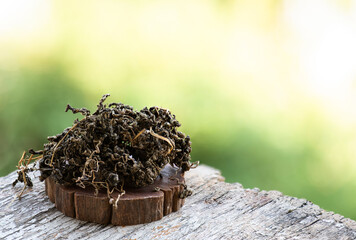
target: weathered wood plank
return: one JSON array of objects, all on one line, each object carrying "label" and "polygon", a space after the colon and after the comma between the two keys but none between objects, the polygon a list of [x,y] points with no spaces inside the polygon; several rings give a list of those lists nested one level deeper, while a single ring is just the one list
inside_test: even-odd
[{"label": "weathered wood plank", "polygon": [[[325,211],[307,200],[284,196],[276,191],[260,191],[256,189],[244,189],[239,183],[229,184],[224,182],[218,171],[206,166],[199,166],[198,168],[186,173],[186,182],[193,190],[193,195],[186,199],[186,203],[178,212],[172,213],[160,220],[152,223],[123,227],[90,223],[70,218],[59,212],[49,200],[44,191],[44,184],[35,179],[33,189],[23,196],[21,200],[14,200],[14,194],[18,192],[21,187],[12,188],[11,184],[16,176],[14,172],[5,177],[0,178],[0,239],[123,239],[356,239],[356,222],[334,213]],[[13,201],[12,206],[8,205]]]}]

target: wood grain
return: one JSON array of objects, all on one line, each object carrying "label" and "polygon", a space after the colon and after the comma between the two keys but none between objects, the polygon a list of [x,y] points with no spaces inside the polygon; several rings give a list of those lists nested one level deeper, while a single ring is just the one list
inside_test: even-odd
[{"label": "wood grain", "polygon": [[[56,208],[64,214],[69,217],[73,217],[73,219],[76,215],[75,210],[75,200],[74,196],[77,188],[73,188],[60,186],[55,188],[56,192],[55,199],[55,204]],[[54,185],[54,181],[52,184]]]},{"label": "wood grain", "polygon": [[80,220],[96,223],[103,224],[109,224],[111,220],[112,205],[110,205],[107,195],[104,193],[99,193],[96,197],[93,192],[83,191],[75,191],[74,201],[76,218]]},{"label": "wood grain", "polygon": [[[16,171],[0,179],[0,239],[150,239],[295,239],[351,239],[356,239],[356,222],[333,212],[326,211],[307,200],[286,196],[276,191],[261,191],[257,189],[245,189],[238,183],[225,183],[218,170],[203,165],[186,173],[185,177],[187,185],[193,190],[193,195],[187,198],[183,207],[177,212],[172,213],[158,221],[149,223],[122,227],[118,226],[95,224],[67,217],[56,209],[55,205],[51,203],[45,193],[43,184],[38,179],[34,179],[34,187],[23,195],[22,199],[13,201],[15,194],[21,191],[22,185],[12,188],[11,184],[17,176]],[[168,206],[165,211],[170,211]]]},{"label": "wood grain", "polygon": [[[50,177],[45,180],[46,192],[51,202],[55,203],[57,209],[67,216],[90,222],[102,224],[110,224],[123,226],[130,225],[141,224],[159,220],[164,216],[172,212],[178,211],[184,203],[183,199],[178,198],[179,194],[183,189],[181,183],[185,183],[182,173],[168,164],[161,172],[161,176],[157,177],[156,181],[151,185],[139,188],[127,188],[124,195],[120,197],[117,208],[109,204],[109,200],[105,191],[100,192],[96,197],[94,194],[94,189],[89,187],[85,189],[78,187],[65,187],[54,182]],[[118,193],[114,192],[113,197],[118,198]]]},{"label": "wood grain", "polygon": [[132,225],[146,223],[159,220],[163,217],[164,199],[164,193],[160,191],[155,192],[150,189],[145,188],[144,190],[131,190],[121,197],[117,208],[112,207],[113,211],[111,221],[113,225],[121,225],[119,226]]}]

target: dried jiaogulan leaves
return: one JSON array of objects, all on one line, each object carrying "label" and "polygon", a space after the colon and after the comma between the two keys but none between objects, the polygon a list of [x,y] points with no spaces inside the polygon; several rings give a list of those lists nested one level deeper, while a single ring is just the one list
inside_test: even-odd
[{"label": "dried jiaogulan leaves", "polygon": [[[132,107],[121,103],[112,103],[107,106],[103,103],[109,95],[107,94],[101,98],[96,111],[92,114],[85,108],[76,109],[67,104],[66,111],[71,111],[75,114],[80,113],[85,117],[80,120],[75,120],[74,125],[56,136],[48,137],[49,142],[44,145],[44,149],[40,151],[29,150],[30,157],[22,156],[18,166],[18,179],[13,183],[15,184],[19,181],[30,187],[32,183],[28,175],[29,171],[39,170],[41,174],[40,181],[50,176],[59,184],[70,186],[76,185],[81,187],[92,186],[97,192],[101,189],[107,189],[108,195],[114,190],[123,192],[124,186],[139,187],[152,184],[166,164],[170,164],[179,168],[183,171],[187,171],[194,165],[190,163],[191,142],[190,137],[177,130],[180,124],[169,110],[157,107],[145,108],[136,112]],[[29,168],[28,164],[33,160],[38,162],[39,168]]]}]

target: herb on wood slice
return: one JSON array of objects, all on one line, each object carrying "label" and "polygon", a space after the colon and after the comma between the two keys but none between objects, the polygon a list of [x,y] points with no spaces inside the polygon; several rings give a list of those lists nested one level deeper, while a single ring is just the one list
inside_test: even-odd
[{"label": "herb on wood slice", "polygon": [[[142,187],[153,183],[165,165],[170,164],[179,168],[184,172],[195,166],[196,163],[190,163],[191,142],[189,137],[176,129],[182,125],[175,118],[169,110],[157,107],[145,108],[136,112],[132,107],[121,103],[111,103],[107,107],[104,103],[109,94],[105,94],[100,100],[96,110],[92,115],[87,108],[76,109],[67,104],[66,111],[70,111],[74,114],[80,113],[85,117],[80,120],[75,120],[73,126],[66,129],[60,134],[48,138],[49,142],[44,145],[44,149],[39,151],[30,150],[27,157],[25,152],[18,163],[18,177],[13,184],[24,182],[24,187],[18,197],[22,195],[26,187],[32,187],[32,182],[27,173],[37,170],[41,172],[40,179],[42,181],[51,176],[57,183],[66,186],[79,186],[83,188],[90,186],[94,187],[96,195],[102,189],[106,189],[111,204],[117,205],[119,198],[113,199],[112,194],[115,190],[119,192],[119,196],[125,193],[124,187]],[[184,191],[179,195],[183,198],[192,194],[185,186]],[[30,168],[29,162],[34,162]]]}]

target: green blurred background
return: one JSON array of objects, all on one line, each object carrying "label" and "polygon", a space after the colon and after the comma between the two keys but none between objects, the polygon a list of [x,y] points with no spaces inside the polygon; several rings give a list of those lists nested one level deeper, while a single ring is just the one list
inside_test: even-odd
[{"label": "green blurred background", "polygon": [[347,0],[324,1],[242,0],[150,0],[92,1],[0,0],[0,177],[13,171],[22,151],[30,148],[41,149],[47,136],[57,134],[70,125],[77,116],[64,112],[66,104],[94,109],[101,95],[111,92],[110,102],[123,102],[139,109],[145,106],[158,106],[170,109],[182,124],[182,130],[191,136],[193,148],[192,159],[220,169],[228,182],[240,182],[247,188],[276,189],[285,194],[308,199],[324,208],[355,219],[356,174],[356,2]]}]

